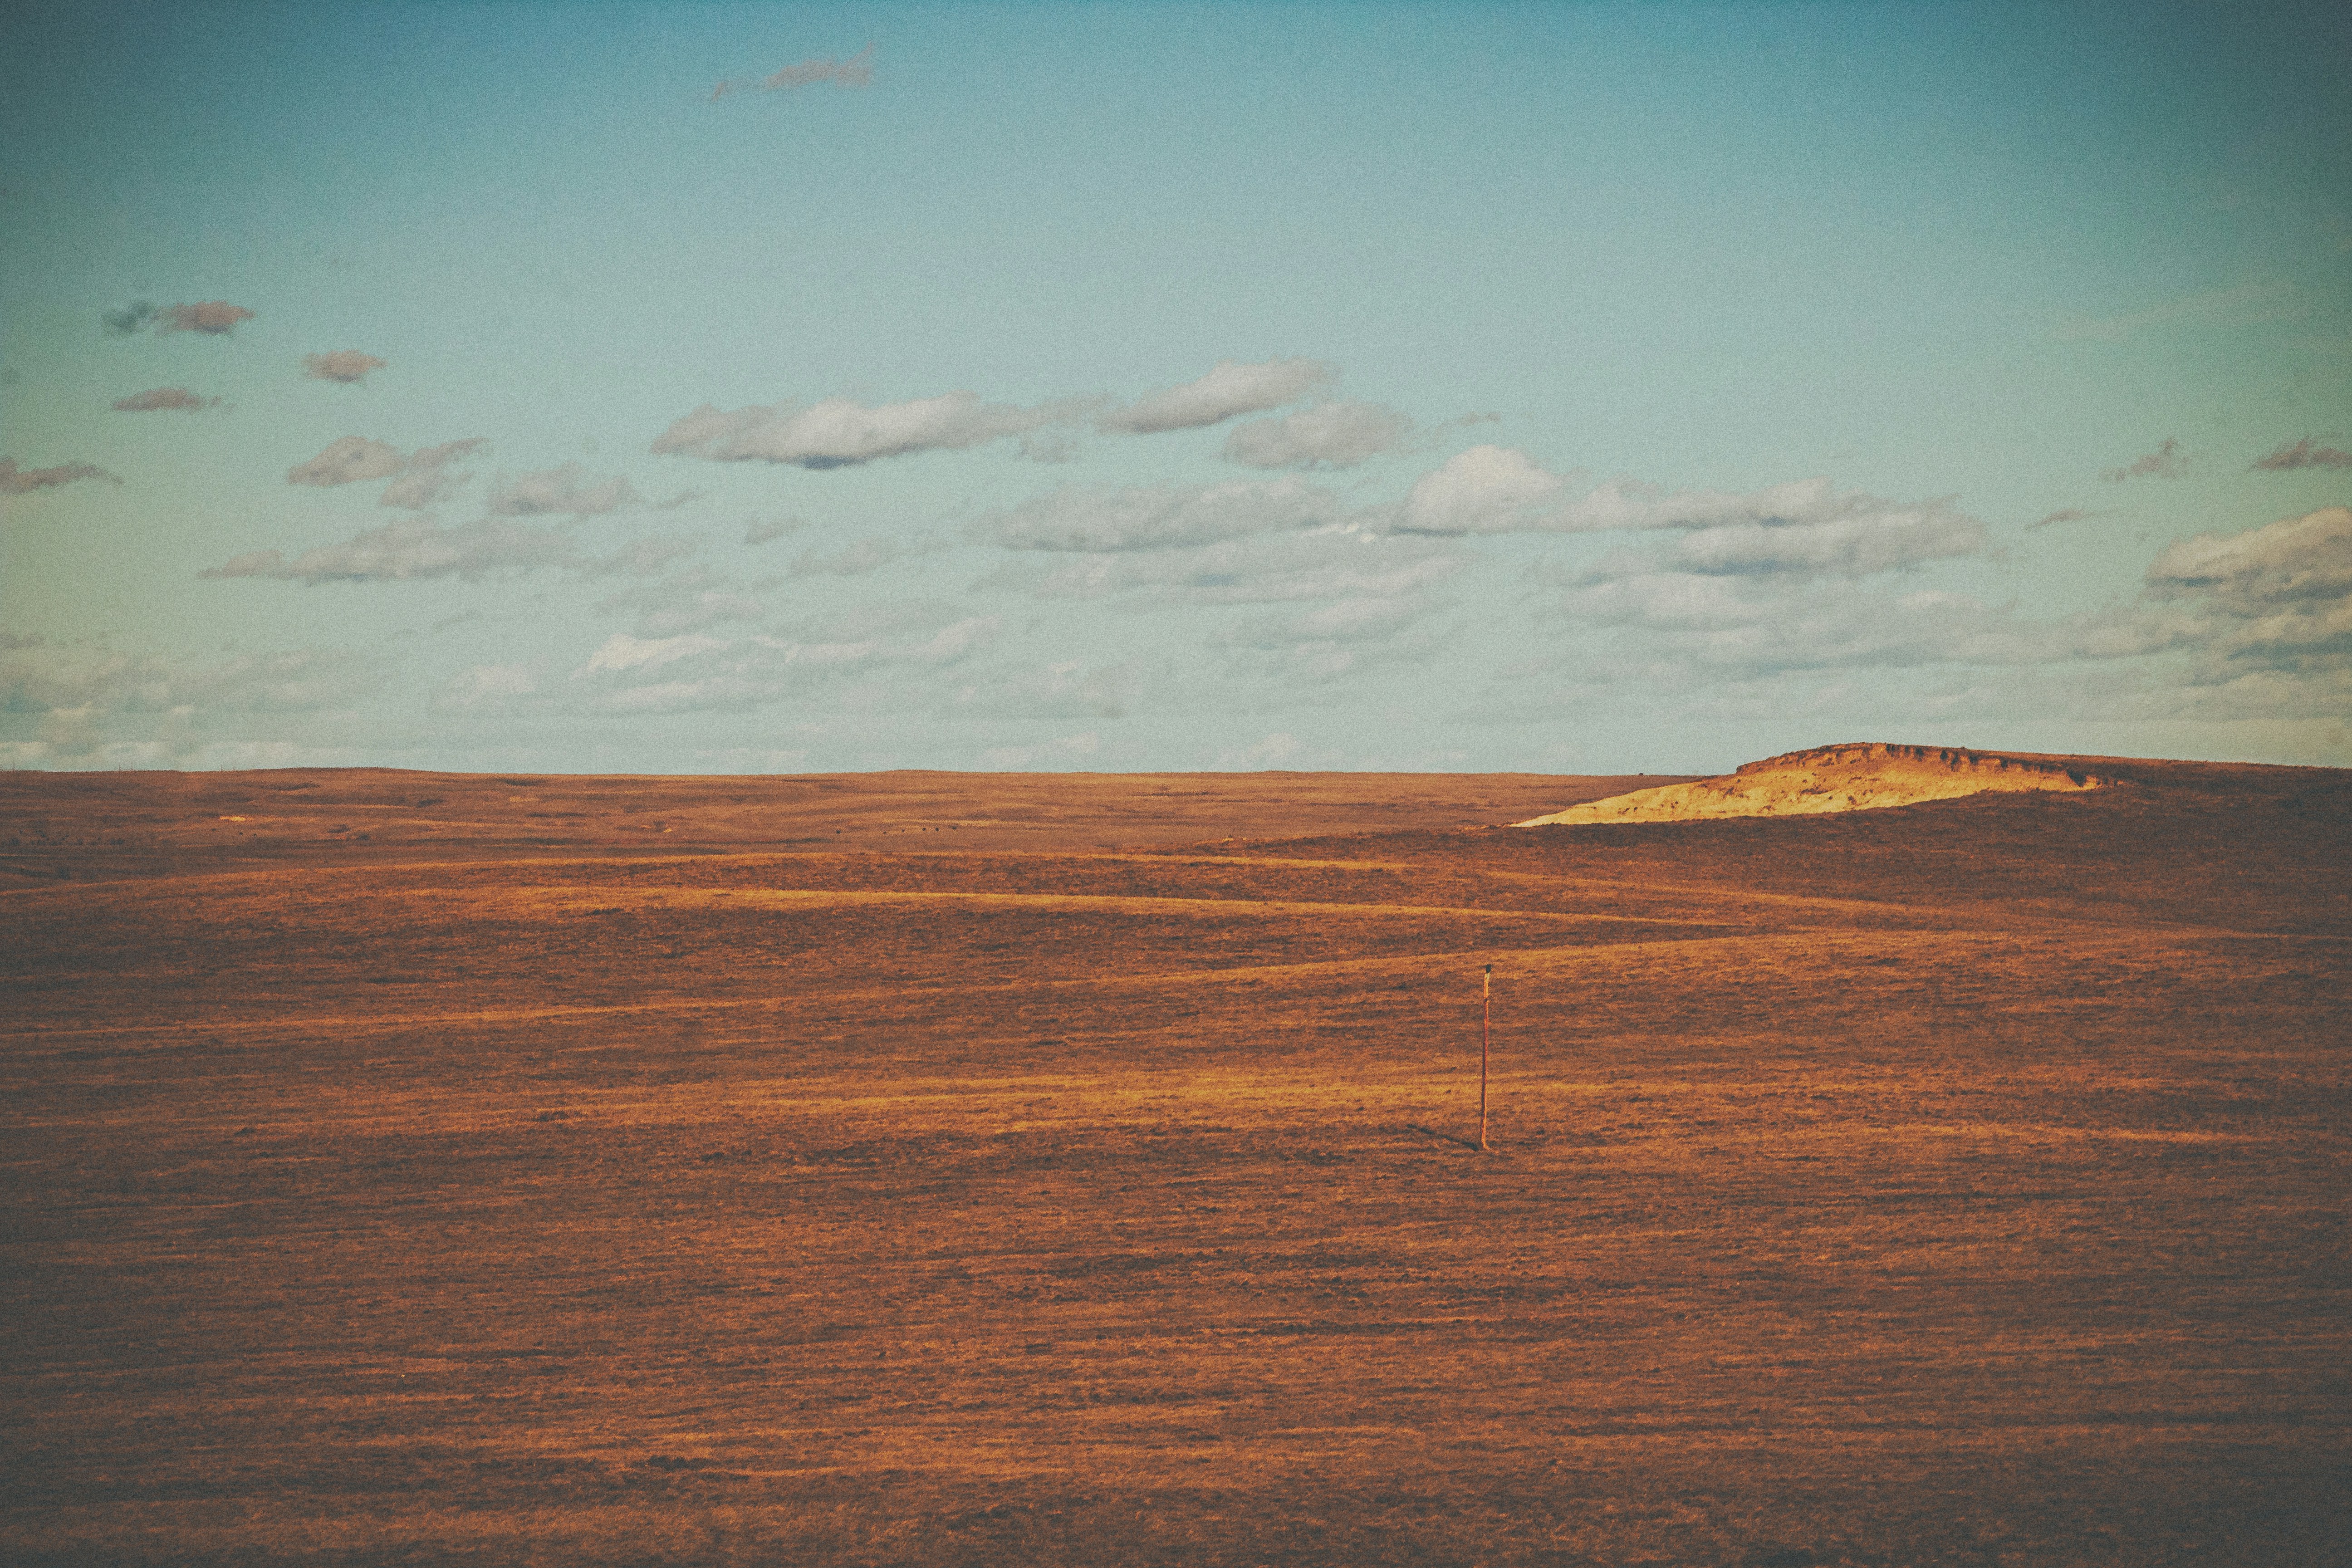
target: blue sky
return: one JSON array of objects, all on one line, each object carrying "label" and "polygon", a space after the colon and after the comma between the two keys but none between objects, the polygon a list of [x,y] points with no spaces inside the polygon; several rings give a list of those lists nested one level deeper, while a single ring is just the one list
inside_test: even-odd
[{"label": "blue sky", "polygon": [[1262,767],[1698,771],[1837,739],[2352,764],[2352,26],[2328,6],[680,6],[417,5],[17,8],[0,20],[0,765],[215,767],[319,763],[585,771]]}]

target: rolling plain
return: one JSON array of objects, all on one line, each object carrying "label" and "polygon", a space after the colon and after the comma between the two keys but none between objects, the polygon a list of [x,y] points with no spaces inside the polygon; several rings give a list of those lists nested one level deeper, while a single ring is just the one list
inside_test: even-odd
[{"label": "rolling plain", "polygon": [[[2346,1235],[2352,1035],[2352,772],[2095,759],[2104,786],[1801,817],[1509,829],[1497,825],[1672,780],[1518,775],[892,773],[794,778],[488,777],[369,770],[0,776],[0,1554],[14,1563],[482,1563],[1724,1565],[2344,1564],[2352,1553],[2352,1256]],[[1481,969],[1494,964],[1494,1152],[1475,1152]]]}]

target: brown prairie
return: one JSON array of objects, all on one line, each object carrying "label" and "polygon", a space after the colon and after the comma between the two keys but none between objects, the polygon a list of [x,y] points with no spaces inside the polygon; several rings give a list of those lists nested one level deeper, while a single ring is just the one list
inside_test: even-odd
[{"label": "brown prairie", "polygon": [[[2338,1564],[2351,1531],[2352,1276],[2344,1233],[2352,773],[2059,758],[2101,788],[1998,794],[1842,815],[1513,830],[1496,826],[1662,782],[1511,775],[882,775],[699,779],[400,773],[0,775],[0,1037],[6,1041],[0,1390],[0,1555],[16,1563],[1726,1564]],[[1492,1154],[1475,1152],[1483,966],[1493,963]]]}]

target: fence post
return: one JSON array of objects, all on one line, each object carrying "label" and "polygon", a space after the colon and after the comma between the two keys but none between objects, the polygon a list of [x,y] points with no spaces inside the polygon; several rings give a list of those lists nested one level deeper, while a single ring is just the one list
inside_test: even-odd
[{"label": "fence post", "polygon": [[1479,1133],[1478,1147],[1481,1152],[1489,1152],[1488,1135],[1487,1090],[1491,1030],[1491,994],[1493,963],[1484,965],[1480,1089],[1479,1093]]}]

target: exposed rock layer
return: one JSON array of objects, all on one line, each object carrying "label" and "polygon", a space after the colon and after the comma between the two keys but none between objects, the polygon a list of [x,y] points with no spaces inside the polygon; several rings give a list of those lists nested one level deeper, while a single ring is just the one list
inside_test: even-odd
[{"label": "exposed rock layer", "polygon": [[2098,787],[2106,782],[2067,763],[1960,749],[1883,743],[1849,743],[1801,751],[1745,764],[1729,775],[1652,788],[1581,805],[1514,825],[1518,826],[1676,821],[1709,818],[1804,815],[1894,807],[1988,792],[2078,791]]}]

